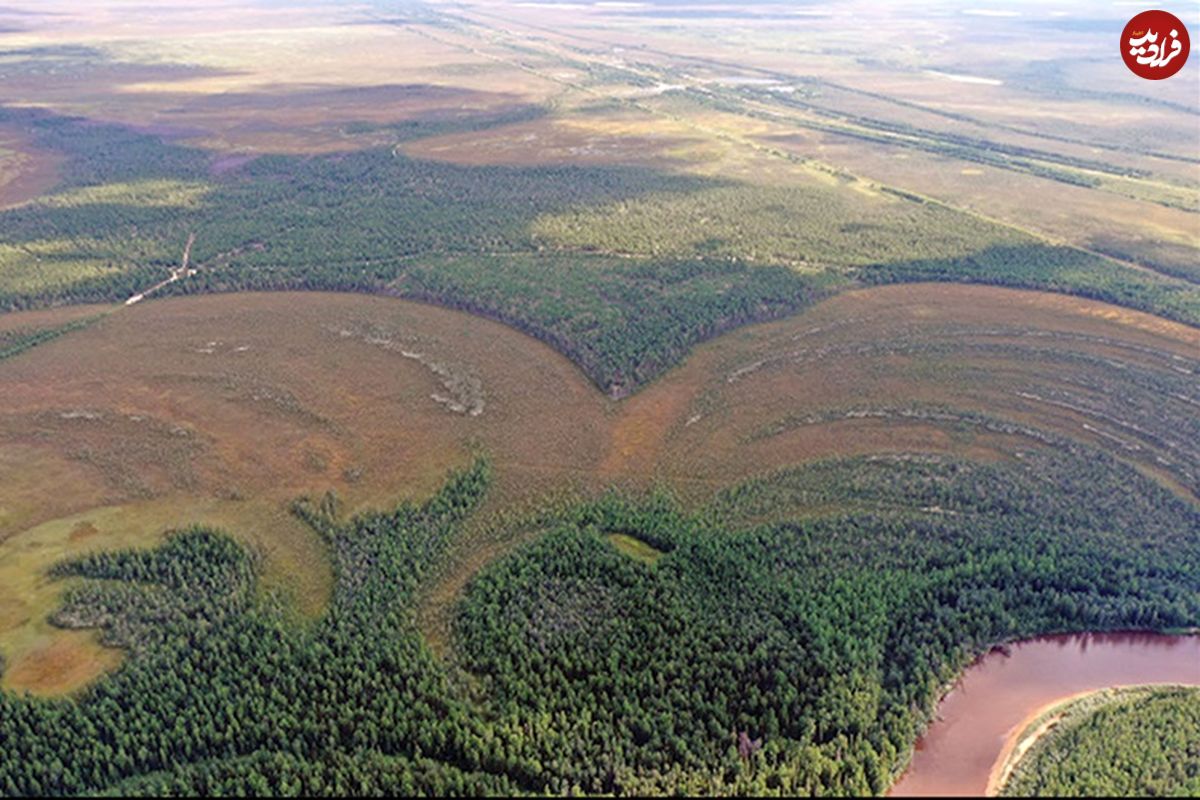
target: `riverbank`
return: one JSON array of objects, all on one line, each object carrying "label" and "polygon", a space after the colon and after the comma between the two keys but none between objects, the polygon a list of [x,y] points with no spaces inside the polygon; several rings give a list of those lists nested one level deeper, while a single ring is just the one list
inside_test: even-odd
[{"label": "riverbank", "polygon": [[1019,642],[989,652],[969,667],[938,707],[935,720],[917,743],[910,766],[889,792],[893,796],[984,796],[994,791],[1006,763],[1012,762],[1017,747],[1060,705],[1108,688],[1152,684],[1200,685],[1200,636],[1176,636],[1148,633],[1097,633],[1048,636]]},{"label": "riverbank", "polygon": [[[987,796],[1044,794],[1092,795],[1114,793],[1118,796],[1157,795],[1164,791],[1195,796],[1186,784],[1196,773],[1187,764],[1188,755],[1180,741],[1191,741],[1200,724],[1200,687],[1177,684],[1149,684],[1106,688],[1069,697],[1038,710],[1011,735],[989,779]],[[1094,774],[1088,764],[1101,764],[1105,775]],[[1138,726],[1130,739],[1126,719]]]},{"label": "riverbank", "polygon": [[985,794],[989,797],[999,796],[1016,766],[1043,737],[1055,729],[1059,723],[1083,701],[1093,698],[1104,702],[1101,698],[1112,697],[1131,690],[1181,687],[1181,684],[1139,684],[1123,686],[1112,686],[1101,689],[1084,691],[1052,701],[1030,713],[1009,735],[989,776]]}]

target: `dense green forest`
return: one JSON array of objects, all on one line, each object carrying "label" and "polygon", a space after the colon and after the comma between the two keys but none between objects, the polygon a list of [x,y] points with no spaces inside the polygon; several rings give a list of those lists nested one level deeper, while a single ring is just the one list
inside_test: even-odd
[{"label": "dense green forest", "polygon": [[1161,796],[1194,797],[1200,794],[1200,690],[1180,688],[1145,688],[1103,693],[1100,697],[1087,697],[1070,705],[1054,728],[1035,743],[1016,766],[1002,793],[1007,796],[1114,797]]},{"label": "dense green forest", "polygon": [[[66,154],[61,185],[49,195],[0,212],[0,311],[88,301],[123,301],[165,280],[180,263],[186,241],[195,234],[189,265],[197,271],[159,289],[157,294],[253,289],[324,289],[379,292],[439,303],[499,319],[551,344],[576,361],[603,390],[623,395],[675,364],[693,344],[732,327],[789,313],[843,287],[882,282],[936,280],[980,282],[1067,292],[1129,306],[1178,320],[1200,324],[1200,290],[1185,281],[1156,277],[1074,249],[1049,246],[1023,234],[899,192],[870,198],[845,188],[757,186],[638,167],[470,167],[408,158],[392,147],[315,157],[261,156],[232,168],[217,168],[216,156],[131,130],[26,110],[0,108],[0,122],[28,132],[39,147]],[[530,117],[529,108],[392,129],[396,141],[455,130],[474,130]]]},{"label": "dense green forest", "polygon": [[[483,575],[469,590],[458,624],[467,667],[486,676],[500,713],[533,725],[548,718],[553,750],[577,754],[558,785],[592,791],[775,791],[787,794],[882,792],[891,783],[940,688],[968,659],[994,641],[1053,630],[1168,626],[1197,615],[1200,517],[1195,509],[1143,483],[1125,488],[1113,480],[1112,463],[1091,466],[1075,457],[1030,455],[1023,466],[987,466],[925,458],[859,458],[789,470],[730,491],[706,514],[689,518],[667,504],[604,503]],[[621,554],[595,533],[626,532],[665,552],[652,567]],[[802,510],[812,501],[871,497],[876,509],[805,519]],[[759,516],[761,501],[792,518],[739,530],[737,519]]]},{"label": "dense green forest", "polygon": [[[414,599],[487,491],[491,471],[485,459],[458,473],[428,502],[344,519],[334,496],[296,502],[295,511],[326,539],[336,572],[335,594],[322,619],[305,624],[253,586],[258,560],[222,533],[194,528],[172,534],[157,550],[98,554],[62,564],[54,574],[71,582],[57,625],[102,628],[106,639],[131,651],[122,668],[69,700],[0,695],[0,792],[6,795],[82,793],[422,793],[667,792],[880,793],[890,786],[946,682],[975,655],[997,641],[1048,631],[1190,626],[1200,620],[1200,511],[1119,463],[1091,450],[1029,451],[1018,461],[987,465],[918,455],[844,459],[781,472],[732,488],[707,507],[688,512],[663,492],[640,497],[618,494],[550,506],[539,513],[543,535],[486,568],[469,586],[458,611],[451,659],[434,657],[415,625]],[[814,516],[807,512],[815,497],[847,510]],[[654,558],[629,557],[631,539],[662,552]],[[763,501],[781,514],[761,522]]]}]

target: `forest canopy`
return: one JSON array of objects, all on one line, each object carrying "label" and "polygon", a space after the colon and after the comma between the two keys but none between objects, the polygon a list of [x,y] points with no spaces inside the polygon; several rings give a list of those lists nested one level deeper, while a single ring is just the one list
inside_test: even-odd
[{"label": "forest canopy", "polygon": [[[61,625],[97,628],[131,654],[119,671],[67,701],[0,696],[0,788],[6,795],[114,793],[640,793],[644,792],[879,793],[893,781],[947,680],[990,644],[1039,632],[1189,626],[1200,622],[1200,514],[1128,467],[1090,450],[1032,453],[1016,463],[984,465],[948,458],[907,456],[846,459],[788,470],[735,487],[707,508],[687,512],[667,494],[609,496],[548,506],[538,517],[544,535],[491,565],[470,585],[458,610],[452,660],[435,658],[416,625],[413,607],[423,584],[486,494],[492,473],[486,459],[455,475],[426,503],[343,519],[333,498],[300,500],[294,510],[325,538],[335,562],[336,588],[331,606],[317,623],[299,623],[275,601],[253,590],[257,560],[223,533],[205,529],[180,530],[156,550],[101,553],[61,564],[54,574],[79,580],[54,620]],[[879,507],[813,517],[803,510],[814,493],[848,501],[863,491],[881,500]],[[637,559],[612,542],[617,533],[661,554]],[[776,522],[750,523],[764,494],[782,514]]]},{"label": "forest canopy", "polygon": [[1193,797],[1200,793],[1200,689],[1177,687],[1114,690],[1083,698],[1054,713],[1060,718],[1049,732],[1038,740],[1017,764],[1002,793],[1006,796],[1044,796],[1077,797],[1118,796]]}]

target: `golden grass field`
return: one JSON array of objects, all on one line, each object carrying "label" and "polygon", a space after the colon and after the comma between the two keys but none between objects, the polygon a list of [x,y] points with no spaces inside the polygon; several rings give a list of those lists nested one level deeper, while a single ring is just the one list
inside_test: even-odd
[{"label": "golden grass field", "polygon": [[[1188,481],[1158,461],[1163,447],[1118,423],[1147,426],[1148,418],[1120,419],[1083,399],[1066,409],[1061,392],[1093,393],[1075,383],[1096,357],[1158,371],[1196,363],[1200,331],[1135,312],[1063,296],[984,287],[924,284],[848,292],[785,320],[739,330],[708,343],[657,382],[624,401],[609,400],[560,354],[510,328],[462,313],[388,298],[320,293],[243,294],[171,299],[116,310],[88,327],[0,363],[0,468],[16,478],[0,484],[0,649],[9,661],[4,687],[56,694],[82,685],[120,660],[87,633],[59,631],[46,623],[63,587],[44,576],[51,563],[91,549],[151,544],[171,527],[200,521],[224,528],[265,554],[265,587],[285,593],[307,615],[319,614],[330,587],[329,567],[319,538],[286,512],[292,498],[336,489],[350,511],[426,496],[448,470],[481,451],[491,454],[499,481],[486,510],[519,514],[558,493],[587,494],[612,485],[640,488],[669,485],[687,502],[702,502],[723,487],[766,470],[820,458],[882,452],[951,453],[976,459],[1003,459],[1045,443],[1017,429],[986,428],[958,418],[903,416],[905,410],[931,408],[980,413],[1031,429],[1110,447],[1114,435],[1139,445],[1114,452],[1186,495]],[[471,574],[537,530],[480,530],[458,543],[420,611],[435,648],[450,607]],[[5,327],[44,327],[97,309],[71,308],[0,316]],[[1103,372],[1107,392],[1138,399],[1147,391],[1120,367]],[[1164,420],[1177,400],[1156,398]]]}]

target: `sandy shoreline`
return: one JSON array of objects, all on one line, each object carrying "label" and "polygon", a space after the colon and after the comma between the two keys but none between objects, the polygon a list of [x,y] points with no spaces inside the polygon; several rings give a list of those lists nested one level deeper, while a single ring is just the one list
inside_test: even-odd
[{"label": "sandy shoreline", "polygon": [[[1112,691],[1177,687],[1188,686],[1180,683],[1152,683],[1148,684],[1120,684],[1085,690],[1052,700],[1038,707],[1011,729],[989,774],[984,796],[991,797],[997,796],[1020,759],[1045,735],[1051,731],[1062,718],[1067,706],[1083,698]],[[1034,730],[1029,730],[1032,725],[1049,714],[1047,719]]]}]

